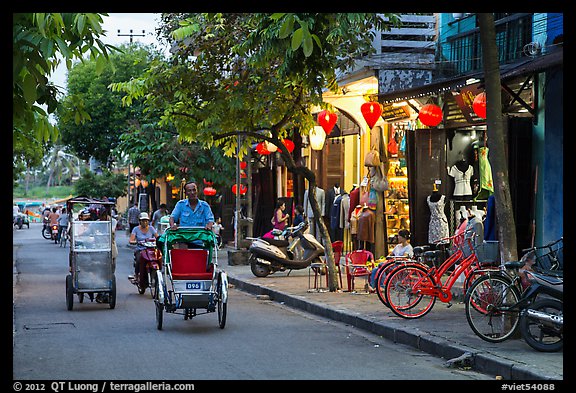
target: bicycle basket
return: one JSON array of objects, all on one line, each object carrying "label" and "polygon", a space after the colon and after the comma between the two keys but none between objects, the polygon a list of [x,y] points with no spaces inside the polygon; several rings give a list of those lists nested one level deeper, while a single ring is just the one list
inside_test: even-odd
[{"label": "bicycle basket", "polygon": [[[551,250],[547,248],[536,250],[536,261],[534,266],[539,270],[563,270],[563,241],[562,241],[554,245]],[[553,260],[556,256],[557,261]]]},{"label": "bicycle basket", "polygon": [[487,263],[498,264],[500,259],[499,248],[499,241],[484,240],[482,244],[479,244],[476,250],[477,257],[480,262],[485,264]]}]

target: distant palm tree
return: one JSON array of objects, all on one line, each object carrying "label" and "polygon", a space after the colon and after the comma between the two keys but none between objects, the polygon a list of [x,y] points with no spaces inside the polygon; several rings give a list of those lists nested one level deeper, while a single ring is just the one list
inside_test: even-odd
[{"label": "distant palm tree", "polygon": [[66,152],[64,146],[53,146],[50,151],[45,161],[44,167],[49,173],[49,175],[46,187],[46,195],[48,195],[50,186],[55,184],[57,179],[58,185],[62,185],[62,181],[66,179],[73,181],[78,179],[80,175],[80,162],[78,157],[72,154]]}]

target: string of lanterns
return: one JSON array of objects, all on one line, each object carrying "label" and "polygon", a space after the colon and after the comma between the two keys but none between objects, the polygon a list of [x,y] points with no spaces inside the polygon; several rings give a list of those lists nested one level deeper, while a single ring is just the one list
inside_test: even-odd
[{"label": "string of lanterns", "polygon": [[[331,133],[338,120],[338,115],[328,110],[319,111],[317,118],[318,126],[314,126],[309,132],[310,146],[313,150],[321,150],[324,145],[326,137]],[[442,110],[437,104],[429,103],[422,106],[418,112],[418,118],[421,123],[429,127],[436,127],[442,122],[443,118]],[[360,110],[369,128],[372,129],[383,113],[383,105],[377,102],[367,102],[362,104]],[[473,110],[479,118],[486,119],[486,93],[482,92],[476,96],[473,102]],[[269,142],[261,142],[256,146],[256,150],[259,154],[266,155],[276,151],[277,147]],[[290,154],[294,148],[294,143],[286,138],[283,142]],[[421,94],[411,97],[400,98],[390,101],[386,101],[387,103],[400,101],[425,96],[425,94]],[[451,89],[449,86],[441,89],[442,91]],[[270,145],[274,146],[272,151]]]}]

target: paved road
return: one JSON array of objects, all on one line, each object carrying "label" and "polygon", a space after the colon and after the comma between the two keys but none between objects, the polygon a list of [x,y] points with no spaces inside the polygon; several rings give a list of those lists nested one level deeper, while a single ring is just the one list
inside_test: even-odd
[{"label": "paved road", "polygon": [[154,306],[149,294],[139,295],[126,278],[131,268],[131,252],[124,242],[125,236],[119,235],[120,255],[117,268],[117,306],[112,310],[102,304],[75,301],[73,311],[66,310],[65,295],[65,279],[68,263],[68,251],[40,237],[39,226],[33,224],[30,229],[15,231],[13,240],[16,263],[15,286],[13,379],[72,380],[76,379],[115,380],[280,380],[369,380],[373,379],[454,380],[493,380],[493,377],[466,370],[446,368],[443,360],[341,323],[296,310],[275,302],[260,299],[256,296],[231,288],[228,321],[225,329],[218,329],[217,314],[202,315],[186,322],[181,315],[165,314],[163,331],[156,330]]}]

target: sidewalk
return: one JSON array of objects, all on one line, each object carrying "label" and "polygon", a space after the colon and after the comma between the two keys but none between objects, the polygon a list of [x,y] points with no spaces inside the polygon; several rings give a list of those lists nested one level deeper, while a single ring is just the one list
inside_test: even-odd
[{"label": "sidewalk", "polygon": [[[230,282],[235,288],[257,295],[268,295],[271,300],[321,316],[345,323],[381,336],[395,342],[412,346],[424,352],[449,360],[470,355],[462,364],[484,373],[499,376],[506,380],[563,380],[563,351],[555,353],[542,353],[534,350],[521,339],[513,339],[497,344],[485,342],[474,334],[467,322],[463,304],[454,299],[451,308],[438,300],[431,312],[419,319],[409,320],[398,317],[379,301],[377,294],[369,294],[342,292],[329,292],[309,290],[309,286],[313,286],[314,276],[309,277],[309,269],[275,273],[265,278],[255,277],[250,270],[250,265],[228,265],[228,252],[231,248],[225,248],[218,253],[218,261],[221,268],[227,272]],[[346,274],[342,271],[343,285],[346,290]],[[232,309],[234,300],[232,296],[229,303]],[[323,276],[321,286],[326,284]],[[357,285],[364,282],[361,277]]]}]

